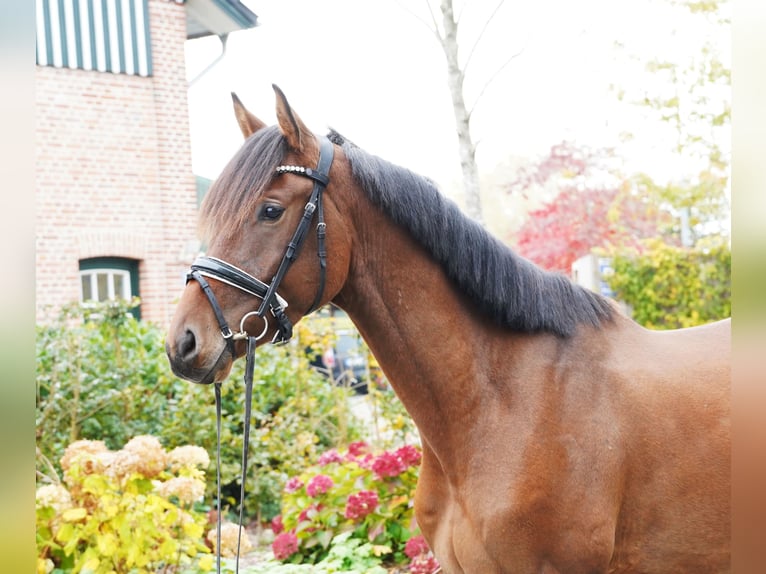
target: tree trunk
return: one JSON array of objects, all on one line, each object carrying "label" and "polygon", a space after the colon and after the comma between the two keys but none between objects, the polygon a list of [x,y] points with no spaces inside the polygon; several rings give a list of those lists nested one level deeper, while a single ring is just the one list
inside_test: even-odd
[{"label": "tree trunk", "polygon": [[467,215],[483,225],[478,169],[475,158],[475,146],[470,135],[470,115],[466,108],[463,93],[464,74],[459,65],[458,58],[457,23],[454,18],[452,0],[441,0],[441,9],[443,20],[444,34],[440,36],[441,45],[444,51],[447,62],[447,77],[452,101],[457,133],[465,199],[465,208]]}]

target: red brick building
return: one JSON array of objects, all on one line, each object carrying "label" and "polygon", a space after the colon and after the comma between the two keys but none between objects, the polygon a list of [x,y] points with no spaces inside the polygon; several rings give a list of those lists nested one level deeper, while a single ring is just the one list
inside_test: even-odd
[{"label": "red brick building", "polygon": [[80,300],[139,296],[141,318],[163,325],[169,321],[174,301],[183,286],[183,274],[197,251],[196,236],[197,190],[192,172],[184,49],[186,39],[212,34],[222,35],[256,25],[256,16],[237,0],[37,0],[36,137],[36,303],[38,323],[50,320],[61,305]]}]

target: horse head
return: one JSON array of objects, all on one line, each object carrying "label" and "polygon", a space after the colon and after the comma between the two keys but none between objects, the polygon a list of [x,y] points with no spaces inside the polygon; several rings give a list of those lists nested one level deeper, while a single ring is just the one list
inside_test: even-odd
[{"label": "horse head", "polygon": [[207,384],[223,380],[228,374],[235,359],[245,354],[245,339],[256,336],[258,343],[286,341],[290,337],[292,326],[308,313],[331,300],[342,287],[348,270],[350,247],[349,233],[339,215],[338,196],[348,172],[342,152],[326,139],[315,136],[291,107],[280,89],[275,85],[277,126],[268,126],[245,108],[236,95],[232,94],[236,119],[246,141],[224,169],[203,201],[200,212],[200,233],[207,245],[204,256],[193,265],[170,326],[166,344],[166,351],[175,374],[193,382]]}]

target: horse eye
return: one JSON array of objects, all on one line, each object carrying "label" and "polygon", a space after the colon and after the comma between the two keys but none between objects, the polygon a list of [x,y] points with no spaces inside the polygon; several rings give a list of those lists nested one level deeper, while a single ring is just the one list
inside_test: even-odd
[{"label": "horse eye", "polygon": [[279,219],[284,211],[284,208],[280,206],[269,204],[262,207],[259,213],[259,220],[264,221],[275,221]]}]

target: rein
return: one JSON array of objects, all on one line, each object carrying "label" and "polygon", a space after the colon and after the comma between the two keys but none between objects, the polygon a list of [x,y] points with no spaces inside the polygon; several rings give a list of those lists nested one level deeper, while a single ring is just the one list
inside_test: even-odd
[{"label": "rein", "polygon": [[[274,276],[268,285],[232,264],[214,257],[202,256],[195,259],[187,276],[187,283],[192,280],[197,281],[209,301],[228,349],[234,360],[235,354],[234,341],[247,340],[245,375],[245,406],[238,536],[235,572],[239,572],[239,562],[249,442],[255,349],[258,341],[266,335],[269,325],[266,314],[269,310],[277,322],[277,329],[271,343],[284,344],[292,337],[293,327],[285,312],[289,303],[276,292],[286,273],[299,255],[315,213],[317,214],[317,252],[320,268],[319,286],[313,302],[305,315],[314,312],[321,302],[326,282],[326,228],[322,198],[322,192],[329,182],[329,171],[333,160],[334,148],[327,137],[320,138],[320,153],[316,169],[282,164],[276,168],[276,175],[293,174],[312,179],[314,184],[303,214]],[[212,289],[206,278],[213,278],[262,300],[257,310],[248,312],[241,318],[238,332],[232,332]],[[216,419],[217,440],[216,446],[217,508],[217,574],[221,573],[221,458],[220,451],[221,429],[221,383],[215,383]],[[253,315],[261,318],[264,323],[263,330],[256,336],[250,335],[244,328],[246,320]]]}]

